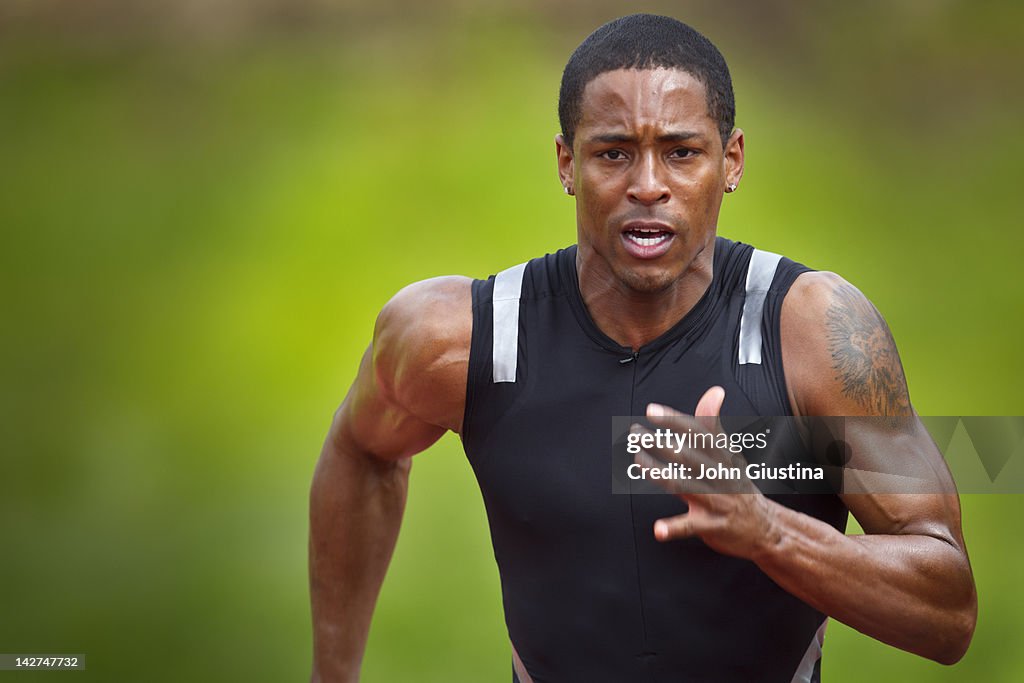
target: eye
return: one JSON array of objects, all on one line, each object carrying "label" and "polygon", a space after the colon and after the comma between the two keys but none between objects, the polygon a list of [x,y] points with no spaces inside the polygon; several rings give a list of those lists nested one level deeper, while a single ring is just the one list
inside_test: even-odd
[{"label": "eye", "polygon": [[686,148],[677,148],[671,152],[669,156],[676,159],[683,159],[693,157],[698,153],[695,150]]},{"label": "eye", "polygon": [[622,160],[626,158],[625,154],[620,150],[616,149],[612,149],[601,153],[598,155],[606,159],[614,161],[618,160]]}]

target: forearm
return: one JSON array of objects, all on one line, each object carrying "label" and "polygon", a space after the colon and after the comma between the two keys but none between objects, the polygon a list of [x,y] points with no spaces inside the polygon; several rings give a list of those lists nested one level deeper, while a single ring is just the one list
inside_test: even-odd
[{"label": "forearm", "polygon": [[383,460],[328,438],[317,466],[310,495],[310,525],[309,564],[313,627],[314,658],[312,680],[316,682],[357,681],[374,608],[396,541],[405,504],[410,459]]},{"label": "forearm", "polygon": [[976,615],[976,601],[970,569],[965,553],[951,541],[928,535],[915,534],[846,536],[827,524],[772,502],[772,520],[765,544],[753,559],[761,569],[784,589],[820,611],[876,639],[942,663],[953,663],[961,658],[970,642]]}]

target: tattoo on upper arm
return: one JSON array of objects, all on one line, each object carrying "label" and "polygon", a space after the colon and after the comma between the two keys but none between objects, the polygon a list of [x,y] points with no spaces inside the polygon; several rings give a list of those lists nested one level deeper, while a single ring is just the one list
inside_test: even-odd
[{"label": "tattoo on upper arm", "polygon": [[895,343],[888,326],[878,311],[857,289],[847,283],[843,283],[832,292],[832,301],[826,313],[827,337],[835,376],[842,384],[843,393],[873,414],[888,416],[912,415],[905,376]]}]

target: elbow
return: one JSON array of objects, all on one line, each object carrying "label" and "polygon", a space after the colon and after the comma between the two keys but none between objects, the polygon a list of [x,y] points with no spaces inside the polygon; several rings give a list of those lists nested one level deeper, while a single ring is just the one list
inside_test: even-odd
[{"label": "elbow", "polygon": [[965,656],[973,637],[977,621],[977,608],[976,601],[972,599],[972,604],[967,608],[956,611],[943,631],[943,637],[939,639],[937,651],[931,653],[927,656],[938,663],[948,666],[956,664]]},{"label": "elbow", "polygon": [[932,635],[929,651],[922,655],[944,666],[952,666],[961,661],[966,654],[973,638],[977,622],[978,608],[977,591],[970,565],[965,552],[961,551],[959,565],[956,571],[948,575],[942,590],[944,607],[935,604],[935,610],[941,609],[941,613],[934,613]]}]

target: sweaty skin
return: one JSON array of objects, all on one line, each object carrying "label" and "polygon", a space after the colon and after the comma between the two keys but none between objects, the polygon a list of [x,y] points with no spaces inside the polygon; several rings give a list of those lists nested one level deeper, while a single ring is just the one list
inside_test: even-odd
[{"label": "sweaty skin", "polygon": [[[703,84],[681,70],[618,70],[595,77],[584,90],[581,120],[571,149],[559,135],[556,148],[560,181],[577,197],[578,283],[592,320],[611,338],[635,349],[661,335],[693,307],[711,283],[713,247],[720,204],[727,187],[740,181],[743,170],[743,132],[736,129],[723,146],[715,121],[708,116]],[[382,310],[355,381],[335,415],[316,468],[311,489],[309,560],[314,639],[313,681],[357,681],[374,607],[395,544],[404,507],[412,455],[426,449],[446,431],[461,432],[472,330],[471,279],[445,276],[403,288]],[[977,609],[974,583],[962,536],[957,495],[855,495],[843,499],[867,534],[848,537],[825,523],[785,508],[757,493],[688,495],[689,513],[657,522],[652,532],[664,542],[695,535],[717,551],[752,560],[780,586],[822,612],[884,642],[949,665],[963,657],[974,630]],[[797,279],[783,303],[781,323],[784,368],[794,415],[913,415],[898,353],[884,320],[861,293],[833,273],[805,273]],[[890,450],[942,461],[924,428],[896,436],[864,430],[850,436],[857,451],[885,442]],[[669,235],[656,257],[637,256],[625,233],[637,228]],[[651,406],[648,414],[656,425],[681,428],[694,418],[667,407]],[[698,416],[717,416],[724,398],[721,388],[710,388],[693,411]]]},{"label": "sweaty skin", "polygon": [[[743,174],[743,132],[736,128],[723,149],[717,123],[708,115],[704,86],[687,73],[677,70],[617,70],[596,76],[584,89],[582,115],[574,136],[574,150],[567,147],[561,134],[555,138],[560,181],[574,192],[577,200],[578,270],[581,293],[593,320],[613,340],[636,349],[666,331],[697,303],[710,284],[717,217],[728,184],[738,185]],[[656,225],[671,235],[667,253],[651,260],[634,258],[628,254],[624,233],[633,224]]]}]

